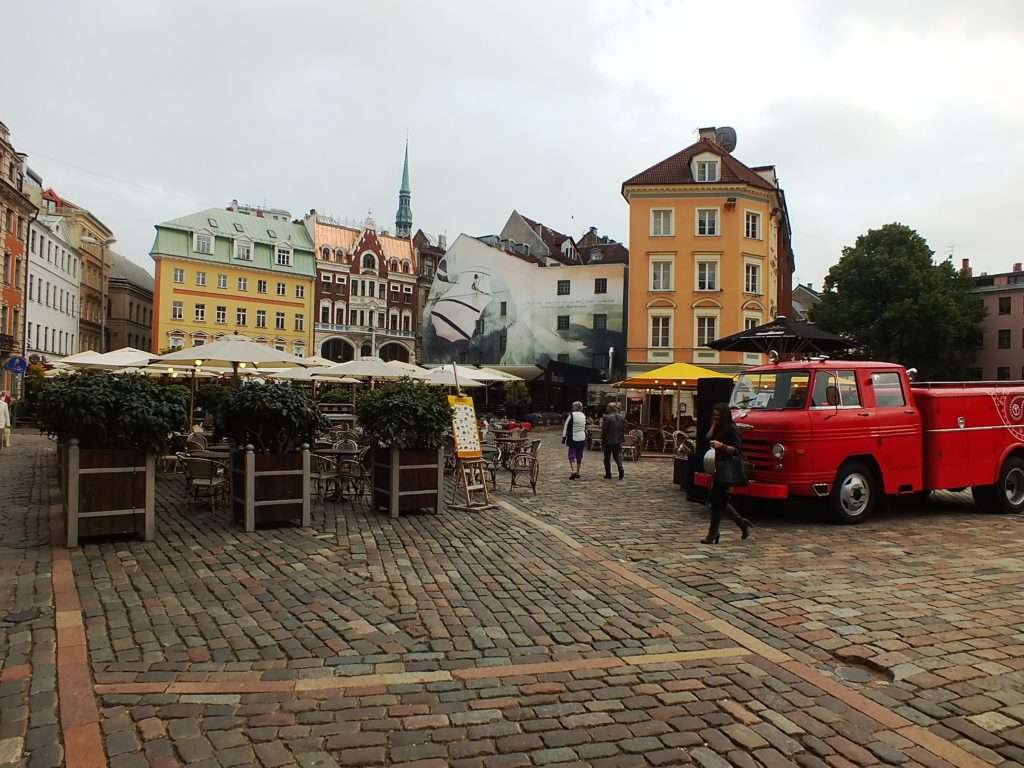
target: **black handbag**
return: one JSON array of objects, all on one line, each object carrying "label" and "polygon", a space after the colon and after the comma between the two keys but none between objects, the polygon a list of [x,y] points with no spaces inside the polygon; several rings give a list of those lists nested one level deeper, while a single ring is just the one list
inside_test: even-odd
[{"label": "black handbag", "polygon": [[715,479],[718,484],[729,486],[748,486],[753,469],[753,465],[745,459],[741,452],[717,461]]}]

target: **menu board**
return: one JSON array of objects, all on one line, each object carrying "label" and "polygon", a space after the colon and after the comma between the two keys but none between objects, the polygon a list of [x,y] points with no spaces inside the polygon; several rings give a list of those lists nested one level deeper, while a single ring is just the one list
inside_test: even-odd
[{"label": "menu board", "polygon": [[467,396],[448,395],[448,400],[452,410],[452,432],[454,439],[455,456],[462,459],[471,458],[478,458],[482,457],[479,432],[472,398]]}]

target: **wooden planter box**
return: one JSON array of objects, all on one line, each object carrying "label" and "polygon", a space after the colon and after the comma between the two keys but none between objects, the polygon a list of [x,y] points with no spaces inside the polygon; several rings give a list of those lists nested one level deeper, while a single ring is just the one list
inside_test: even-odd
[{"label": "wooden planter box", "polygon": [[387,510],[392,518],[398,518],[401,512],[416,511],[426,508],[439,512],[444,508],[443,490],[444,486],[444,449],[400,450],[396,448],[379,448],[374,450],[372,481],[373,485],[373,502],[375,508]]},{"label": "wooden planter box", "polygon": [[244,450],[235,452],[232,458],[232,512],[235,522],[243,525],[246,531],[253,531],[258,526],[273,524],[291,523],[307,527],[310,523],[310,498],[311,488],[309,447],[305,444],[300,451],[282,454],[256,453],[252,445],[247,445]]},{"label": "wooden planter box", "polygon": [[77,440],[71,440],[60,453],[67,547],[76,547],[81,537],[120,535],[134,533],[148,541],[153,539],[155,532],[155,456],[140,451],[116,449],[80,449]]}]

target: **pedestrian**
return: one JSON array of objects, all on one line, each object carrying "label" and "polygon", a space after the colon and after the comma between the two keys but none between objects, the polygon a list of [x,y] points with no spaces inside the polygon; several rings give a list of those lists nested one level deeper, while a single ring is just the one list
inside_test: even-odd
[{"label": "pedestrian", "polygon": [[580,479],[580,470],[586,439],[586,420],[581,402],[575,401],[572,405],[572,411],[564,422],[562,440],[568,447],[568,458],[571,472],[569,480]]},{"label": "pedestrian", "polygon": [[719,540],[719,531],[722,518],[726,514],[735,522],[742,532],[742,540],[749,537],[750,523],[738,513],[729,501],[730,488],[738,474],[734,471],[741,459],[741,442],[739,433],[733,422],[730,407],[725,403],[718,403],[713,407],[712,422],[707,435],[715,457],[715,470],[709,498],[711,510],[711,519],[708,534],[700,543],[707,544],[717,544]]},{"label": "pedestrian", "polygon": [[11,416],[6,391],[0,398],[0,447],[9,447],[11,443]]},{"label": "pedestrian", "polygon": [[602,419],[601,431],[604,459],[605,479],[611,479],[611,459],[614,458],[618,471],[618,478],[621,482],[624,478],[624,471],[622,459],[622,450],[625,434],[625,419],[619,411],[619,405],[614,402],[608,402],[606,415]]}]

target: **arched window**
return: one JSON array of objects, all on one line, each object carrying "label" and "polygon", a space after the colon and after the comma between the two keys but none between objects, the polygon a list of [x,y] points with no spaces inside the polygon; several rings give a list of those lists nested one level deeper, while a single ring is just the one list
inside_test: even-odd
[{"label": "arched window", "polygon": [[372,350],[370,344],[366,344],[362,345],[360,352],[360,357],[370,357],[372,354]]},{"label": "arched window", "polygon": [[411,269],[409,260],[402,261],[402,272],[409,275]]},{"label": "arched window", "polygon": [[376,270],[376,257],[370,251],[363,254],[361,263],[364,270]]},{"label": "arched window", "polygon": [[331,253],[330,249],[326,246],[322,249],[321,254],[322,260],[326,261],[330,261]]},{"label": "arched window", "polygon": [[393,272],[398,272],[398,262],[396,258],[392,258],[389,264],[389,270]]},{"label": "arched window", "polygon": [[335,252],[335,260],[339,263],[347,259],[346,255],[342,249],[338,248]]}]

